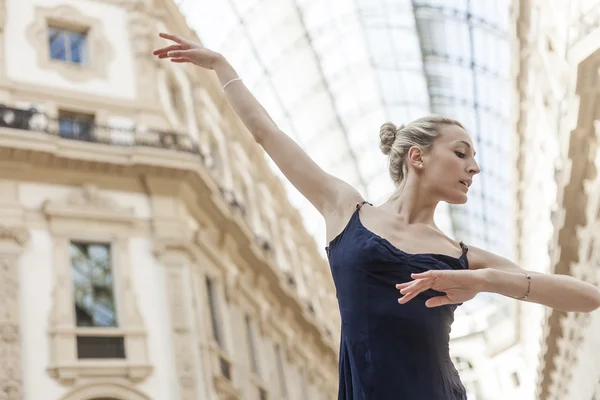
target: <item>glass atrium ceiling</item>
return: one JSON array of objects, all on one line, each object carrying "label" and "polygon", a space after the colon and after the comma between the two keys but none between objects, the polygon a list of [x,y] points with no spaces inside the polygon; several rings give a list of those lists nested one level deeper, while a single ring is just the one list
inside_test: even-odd
[{"label": "glass atrium ceiling", "polygon": [[[320,0],[175,0],[188,22],[207,46],[225,55],[282,130],[294,138],[321,167],[353,185],[372,203],[382,203],[394,190],[383,154],[379,150],[379,127],[388,119],[398,125],[432,112],[446,114],[463,122],[473,137],[482,171],[471,190],[469,202],[464,206],[441,205],[436,216],[438,226],[450,236],[508,257],[512,256],[512,185],[506,161],[511,146],[509,120],[509,80],[510,56],[508,33],[510,0]],[[307,228],[314,236],[320,249],[325,245],[324,221],[316,211],[284,178],[292,203],[301,211]],[[489,296],[479,295],[475,300],[458,308],[460,335],[479,329],[488,324],[474,318],[463,320],[462,316],[471,315],[483,305],[499,304]],[[273,163],[273,170],[280,174]]]},{"label": "glass atrium ceiling", "polygon": [[[511,147],[509,117],[510,79],[509,16],[510,0],[218,0],[174,0],[205,45],[225,55],[282,130],[294,138],[322,168],[355,186],[366,199],[376,204],[384,201],[394,190],[383,154],[379,150],[379,127],[388,119],[398,125],[432,112],[446,114],[463,122],[473,137],[482,171],[475,179],[467,206],[441,205],[436,216],[437,225],[452,237],[512,258],[513,186],[510,168],[506,167]],[[507,302],[483,294],[458,309],[457,317],[463,323],[455,324],[462,335],[491,324],[474,317],[475,312],[496,304],[501,315],[507,312]],[[326,241],[324,223],[316,211],[284,178],[291,202],[301,211],[306,226],[322,251]]]},{"label": "glass atrium ceiling", "polygon": [[[493,176],[499,174],[503,179],[509,169],[499,166],[499,159],[509,147],[508,114],[508,20],[509,0],[456,0],[450,1],[386,0],[176,0],[191,27],[198,33],[205,45],[225,55],[280,127],[297,141],[322,168],[355,186],[372,203],[383,202],[394,189],[387,170],[386,159],[379,149],[379,126],[388,119],[398,125],[432,112],[447,114],[462,121],[472,133],[478,152],[489,157],[493,164],[481,162],[483,173],[477,177],[472,192],[472,209],[441,206],[437,217],[438,225],[449,235],[469,243],[510,255],[510,229],[499,220],[494,232],[507,237],[499,246],[493,246],[489,239],[486,210],[500,208],[502,213],[510,209],[506,202],[483,192],[491,186],[502,192]],[[318,213],[288,184],[290,199],[301,211],[308,229],[316,239],[320,248],[325,245],[324,225]],[[486,132],[481,131],[481,123],[486,124]],[[500,167],[504,172],[493,171]]]}]

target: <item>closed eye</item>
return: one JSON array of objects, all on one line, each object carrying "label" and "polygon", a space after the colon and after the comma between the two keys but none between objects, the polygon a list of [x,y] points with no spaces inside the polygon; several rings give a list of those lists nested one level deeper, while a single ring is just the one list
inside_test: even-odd
[{"label": "closed eye", "polygon": [[464,158],[465,156],[465,154],[457,151],[454,153],[460,158]]}]

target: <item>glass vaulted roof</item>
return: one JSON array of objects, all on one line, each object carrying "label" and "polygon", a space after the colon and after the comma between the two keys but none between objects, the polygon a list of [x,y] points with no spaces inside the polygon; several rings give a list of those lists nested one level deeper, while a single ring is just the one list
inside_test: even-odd
[{"label": "glass vaulted roof", "polygon": [[[509,78],[508,16],[510,0],[457,0],[453,1],[389,0],[176,0],[188,23],[202,39],[205,45],[225,55],[282,130],[294,138],[322,168],[355,186],[366,199],[374,203],[383,202],[394,190],[384,157],[379,150],[379,126],[388,119],[398,125],[432,112],[445,114],[461,120],[471,133],[481,159],[482,173],[477,178],[467,207],[453,207],[443,204],[436,215],[437,224],[449,235],[510,257],[512,245],[510,221],[512,185],[509,181],[510,170],[502,163],[510,147],[508,114]],[[288,183],[290,199],[303,215],[306,226],[322,249],[325,243],[324,223],[315,209]],[[494,216],[489,210],[500,210]]]},{"label": "glass vaulted roof", "polygon": [[[337,0],[333,1],[237,0],[215,2],[210,0],[180,0],[179,5],[191,27],[195,29],[206,45],[226,55],[252,91],[283,130],[295,139],[321,167],[353,185],[371,202],[383,201],[393,190],[385,159],[379,149],[379,126],[389,119],[397,124],[405,123],[430,112],[429,95],[411,1]],[[321,218],[294,189],[290,188],[291,201],[302,210],[307,227],[321,246],[325,241]],[[451,234],[449,219],[440,215],[440,223]]]}]

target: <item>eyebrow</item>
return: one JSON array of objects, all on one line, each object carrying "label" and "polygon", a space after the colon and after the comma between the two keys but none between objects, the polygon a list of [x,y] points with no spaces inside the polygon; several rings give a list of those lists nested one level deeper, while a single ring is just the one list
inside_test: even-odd
[{"label": "eyebrow", "polygon": [[[466,141],[462,140],[458,141],[466,145],[467,147],[472,148],[471,144]],[[476,151],[473,151],[473,155],[475,156],[477,154]]]}]

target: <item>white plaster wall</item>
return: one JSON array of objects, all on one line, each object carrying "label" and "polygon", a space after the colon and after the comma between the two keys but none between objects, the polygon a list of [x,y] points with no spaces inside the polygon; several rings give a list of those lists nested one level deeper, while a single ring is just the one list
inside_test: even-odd
[{"label": "white plaster wall", "polygon": [[47,400],[57,399],[66,391],[45,372],[49,364],[49,343],[48,326],[52,300],[51,296],[54,279],[52,263],[52,241],[48,232],[44,230],[31,230],[30,235],[30,240],[20,260],[20,301],[23,387],[25,400],[49,399]]},{"label": "white plaster wall", "polygon": [[152,254],[152,242],[147,238],[135,237],[130,240],[129,248],[131,260],[131,271],[132,285],[148,336],[148,342],[150,363],[154,369],[153,374],[139,386],[139,390],[149,395],[156,400],[177,398],[177,390],[178,386],[175,363],[173,353],[170,321],[168,316],[164,269],[154,258]]},{"label": "white plaster wall", "polygon": [[56,185],[33,183],[19,183],[19,201],[25,208],[38,210],[46,199],[53,200],[60,199],[68,195],[73,188],[65,185]]},{"label": "white plaster wall", "polygon": [[[135,99],[135,76],[134,63],[127,25],[127,12],[122,8],[104,3],[87,0],[7,0],[7,18],[5,30],[6,68],[8,78],[14,81],[87,93],[95,95],[128,99]],[[82,82],[76,82],[66,79],[54,70],[47,70],[39,68],[35,48],[28,38],[27,31],[34,20],[36,7],[52,8],[61,5],[68,5],[75,8],[85,15],[101,20],[103,30],[102,34],[107,40],[110,46],[112,57],[109,64],[107,79],[94,79]]]}]

